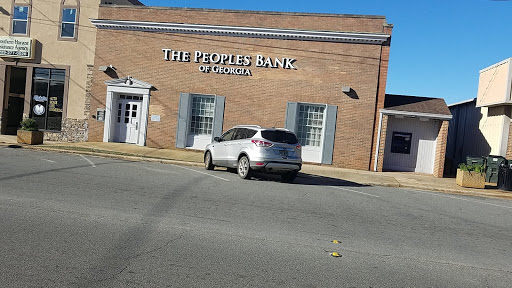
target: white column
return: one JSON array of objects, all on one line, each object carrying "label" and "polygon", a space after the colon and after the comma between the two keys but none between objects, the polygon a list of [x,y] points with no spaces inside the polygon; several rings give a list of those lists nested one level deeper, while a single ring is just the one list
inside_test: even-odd
[{"label": "white column", "polygon": [[380,112],[379,120],[378,133],[377,137],[376,150],[374,164],[374,171],[377,172],[378,162],[378,160],[380,145],[381,132],[382,126],[382,122],[383,114],[384,113]]},{"label": "white column", "polygon": [[149,109],[149,96],[150,98],[149,90],[143,94],[143,97],[141,111],[140,122],[139,139],[137,145],[141,146],[145,146],[146,144],[147,130],[148,121]]},{"label": "white column", "polygon": [[105,114],[104,131],[103,142],[112,142],[113,138],[113,136],[111,132],[112,131],[111,127],[112,123],[115,123],[112,118],[113,114],[112,112],[113,98],[113,92],[107,89],[106,106],[105,110]]}]

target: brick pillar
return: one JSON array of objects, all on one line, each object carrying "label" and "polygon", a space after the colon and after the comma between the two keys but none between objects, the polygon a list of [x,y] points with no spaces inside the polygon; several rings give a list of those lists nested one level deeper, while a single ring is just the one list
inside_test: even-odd
[{"label": "brick pillar", "polygon": [[87,120],[89,119],[91,111],[90,109],[91,105],[92,86],[93,76],[93,70],[94,66],[92,65],[87,65],[87,72],[86,89],[85,102],[84,111],[84,115]]},{"label": "brick pillar", "polygon": [[377,164],[377,169],[378,173],[383,171],[383,166],[385,147],[387,131],[388,115],[383,115],[382,118],[381,132],[380,137],[378,157]]},{"label": "brick pillar", "polygon": [[434,172],[433,174],[435,177],[442,178],[444,173],[444,169],[446,149],[448,130],[449,121],[442,121],[442,123],[438,133],[436,146],[436,150],[434,168]]},{"label": "brick pillar", "polygon": [[373,169],[374,165],[376,149],[377,146],[378,128],[379,123],[378,122],[380,114],[380,110],[384,108],[385,95],[385,91],[387,76],[388,65],[389,53],[389,46],[385,47],[382,47],[381,54],[381,61],[379,73],[378,92],[377,92],[375,112],[374,119],[374,125],[373,138],[372,142],[373,144],[370,162],[371,169]]},{"label": "brick pillar", "polygon": [[[380,64],[379,68],[378,83],[376,99],[375,107],[373,136],[372,143],[370,161],[370,170],[373,171],[377,142],[378,127],[379,123],[378,122],[380,115],[380,110],[384,108],[385,94],[387,77],[389,61],[390,51],[390,40],[381,46]],[[391,35],[392,31],[392,25],[388,25],[383,27],[383,33]]]}]

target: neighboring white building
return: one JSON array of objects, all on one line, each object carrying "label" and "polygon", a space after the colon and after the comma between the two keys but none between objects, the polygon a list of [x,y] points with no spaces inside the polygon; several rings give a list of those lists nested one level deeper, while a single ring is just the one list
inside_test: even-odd
[{"label": "neighboring white building", "polygon": [[479,128],[487,141],[491,149],[490,154],[502,156],[512,155],[512,147],[509,148],[509,136],[511,117],[512,93],[511,95],[512,83],[512,57],[484,69],[480,71],[479,87],[477,96],[476,107],[481,107],[482,117],[479,124]]},{"label": "neighboring white building", "polygon": [[483,156],[494,155],[512,159],[512,139],[511,135],[512,129],[510,129],[512,116],[512,57],[481,70],[480,69],[479,85],[476,99],[448,105],[454,117],[450,122],[446,158],[446,163],[451,166],[449,170],[453,173],[458,164],[464,162],[467,156]]}]

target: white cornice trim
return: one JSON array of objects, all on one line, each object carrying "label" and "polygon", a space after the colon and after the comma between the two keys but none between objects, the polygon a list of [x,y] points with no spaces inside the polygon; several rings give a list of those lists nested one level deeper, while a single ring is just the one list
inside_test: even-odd
[{"label": "white cornice trim", "polygon": [[248,27],[226,26],[195,24],[172,23],[156,22],[148,22],[119,20],[90,19],[93,25],[99,29],[125,30],[132,31],[159,32],[210,35],[222,36],[243,37],[291,40],[331,42],[367,44],[376,44],[381,45],[390,38],[390,34],[370,33],[334,32],[324,31],[302,30]]},{"label": "white cornice trim", "polygon": [[385,115],[395,115],[412,116],[425,118],[436,119],[444,120],[448,120],[452,119],[452,115],[440,114],[427,113],[415,112],[406,111],[394,110],[381,109],[380,112]]},{"label": "white cornice trim", "polygon": [[477,103],[475,106],[476,108],[489,107],[504,105],[512,105],[512,101],[500,101],[488,103],[482,104],[478,104],[478,100]]},{"label": "white cornice trim", "polygon": [[129,76],[121,78],[110,80],[103,82],[108,86],[126,87],[130,88],[149,89],[150,89],[154,86],[148,83]]}]

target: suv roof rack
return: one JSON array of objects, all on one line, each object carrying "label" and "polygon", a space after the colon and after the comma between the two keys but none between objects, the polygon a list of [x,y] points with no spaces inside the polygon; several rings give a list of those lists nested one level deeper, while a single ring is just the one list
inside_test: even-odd
[{"label": "suv roof rack", "polygon": [[261,128],[261,126],[257,125],[237,125],[234,127],[250,127],[257,128]]}]

